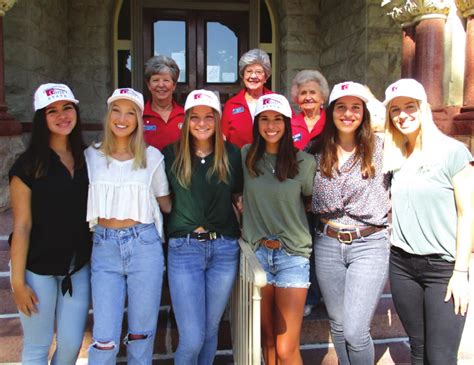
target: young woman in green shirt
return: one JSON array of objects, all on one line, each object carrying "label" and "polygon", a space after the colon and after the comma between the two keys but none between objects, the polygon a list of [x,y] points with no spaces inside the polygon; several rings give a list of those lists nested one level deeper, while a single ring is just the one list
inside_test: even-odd
[{"label": "young woman in green shirt", "polygon": [[233,201],[242,193],[242,169],[239,149],[224,140],[220,128],[221,109],[219,100],[213,92],[205,90],[195,90],[188,95],[185,105],[185,118],[181,133],[181,140],[176,144],[168,146],[163,150],[167,175],[173,194],[173,204],[168,226],[169,243],[168,254],[168,276],[172,303],[179,333],[179,344],[174,359],[176,365],[207,365],[213,363],[217,347],[217,335],[220,321],[228,300],[238,271],[240,230],[233,207]]},{"label": "young woman in green shirt", "polygon": [[290,120],[292,113],[289,103],[284,96],[276,94],[261,96],[257,102],[253,131],[253,143],[242,148],[242,158],[244,162],[244,187],[243,238],[254,247],[258,259],[267,275],[267,284],[262,290],[262,342],[264,358],[267,365],[286,364],[297,365],[303,363],[299,349],[301,327],[305,302],[309,285],[309,257],[311,253],[311,237],[305,212],[304,197],[311,197],[315,167],[315,159],[310,155],[296,149],[293,145]]}]

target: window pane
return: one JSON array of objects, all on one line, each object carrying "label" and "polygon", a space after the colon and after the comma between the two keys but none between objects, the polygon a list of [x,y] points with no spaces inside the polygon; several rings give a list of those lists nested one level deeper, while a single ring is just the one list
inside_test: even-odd
[{"label": "window pane", "polygon": [[123,40],[130,40],[131,38],[131,34],[130,11],[130,0],[124,0],[119,14],[118,25],[118,39]]},{"label": "window pane", "polygon": [[264,0],[260,0],[260,43],[272,43],[272,28],[270,15],[265,1]]},{"label": "window pane", "polygon": [[207,22],[206,31],[207,58],[206,59],[206,83],[235,83],[238,79],[237,65],[238,39],[234,32],[224,25],[217,22]]},{"label": "window pane", "polygon": [[187,49],[186,40],[186,21],[156,21],[154,24],[154,56],[159,54],[168,56],[174,59],[180,70],[180,74],[178,82],[186,82],[186,47]]},{"label": "window pane", "polygon": [[120,88],[127,87],[131,87],[131,54],[130,50],[118,50],[118,87]]}]

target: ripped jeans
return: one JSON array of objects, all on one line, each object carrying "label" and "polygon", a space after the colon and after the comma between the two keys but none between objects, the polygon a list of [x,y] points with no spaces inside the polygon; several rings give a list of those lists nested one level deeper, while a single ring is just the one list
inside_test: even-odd
[{"label": "ripped jeans", "polygon": [[[138,224],[129,228],[109,229],[97,225],[93,238],[93,247],[91,263],[91,273],[92,293],[94,317],[93,336],[94,341],[89,350],[89,365],[115,365],[120,342],[125,303],[126,297],[128,305],[128,334],[124,341],[127,347],[127,364],[132,365],[152,364],[153,348],[160,304],[164,263],[162,244],[154,224]],[[131,335],[135,335],[139,339],[130,339]]]}]

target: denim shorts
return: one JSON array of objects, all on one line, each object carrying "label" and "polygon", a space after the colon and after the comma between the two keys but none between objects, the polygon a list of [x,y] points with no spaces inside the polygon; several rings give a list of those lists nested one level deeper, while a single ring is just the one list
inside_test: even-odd
[{"label": "denim shorts", "polygon": [[284,248],[276,249],[269,249],[264,246],[259,246],[255,253],[259,262],[266,273],[267,279],[267,284],[283,288],[309,288],[310,284],[309,277],[310,264],[308,258],[298,255],[289,254]]}]

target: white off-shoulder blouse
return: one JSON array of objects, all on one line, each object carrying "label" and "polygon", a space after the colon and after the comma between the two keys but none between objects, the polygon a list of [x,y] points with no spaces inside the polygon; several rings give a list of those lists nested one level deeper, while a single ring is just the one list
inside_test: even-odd
[{"label": "white off-shoulder blouse", "polygon": [[163,241],[163,220],[156,197],[164,196],[169,194],[168,182],[165,171],[164,158],[159,150],[151,146],[146,149],[146,168],[134,169],[132,160],[120,161],[106,156],[101,150],[91,146],[85,150],[85,155],[90,182],[89,187],[87,209],[87,220],[92,231],[100,218],[112,219],[111,218],[122,220],[131,219],[143,223],[155,223],[158,233]]}]

